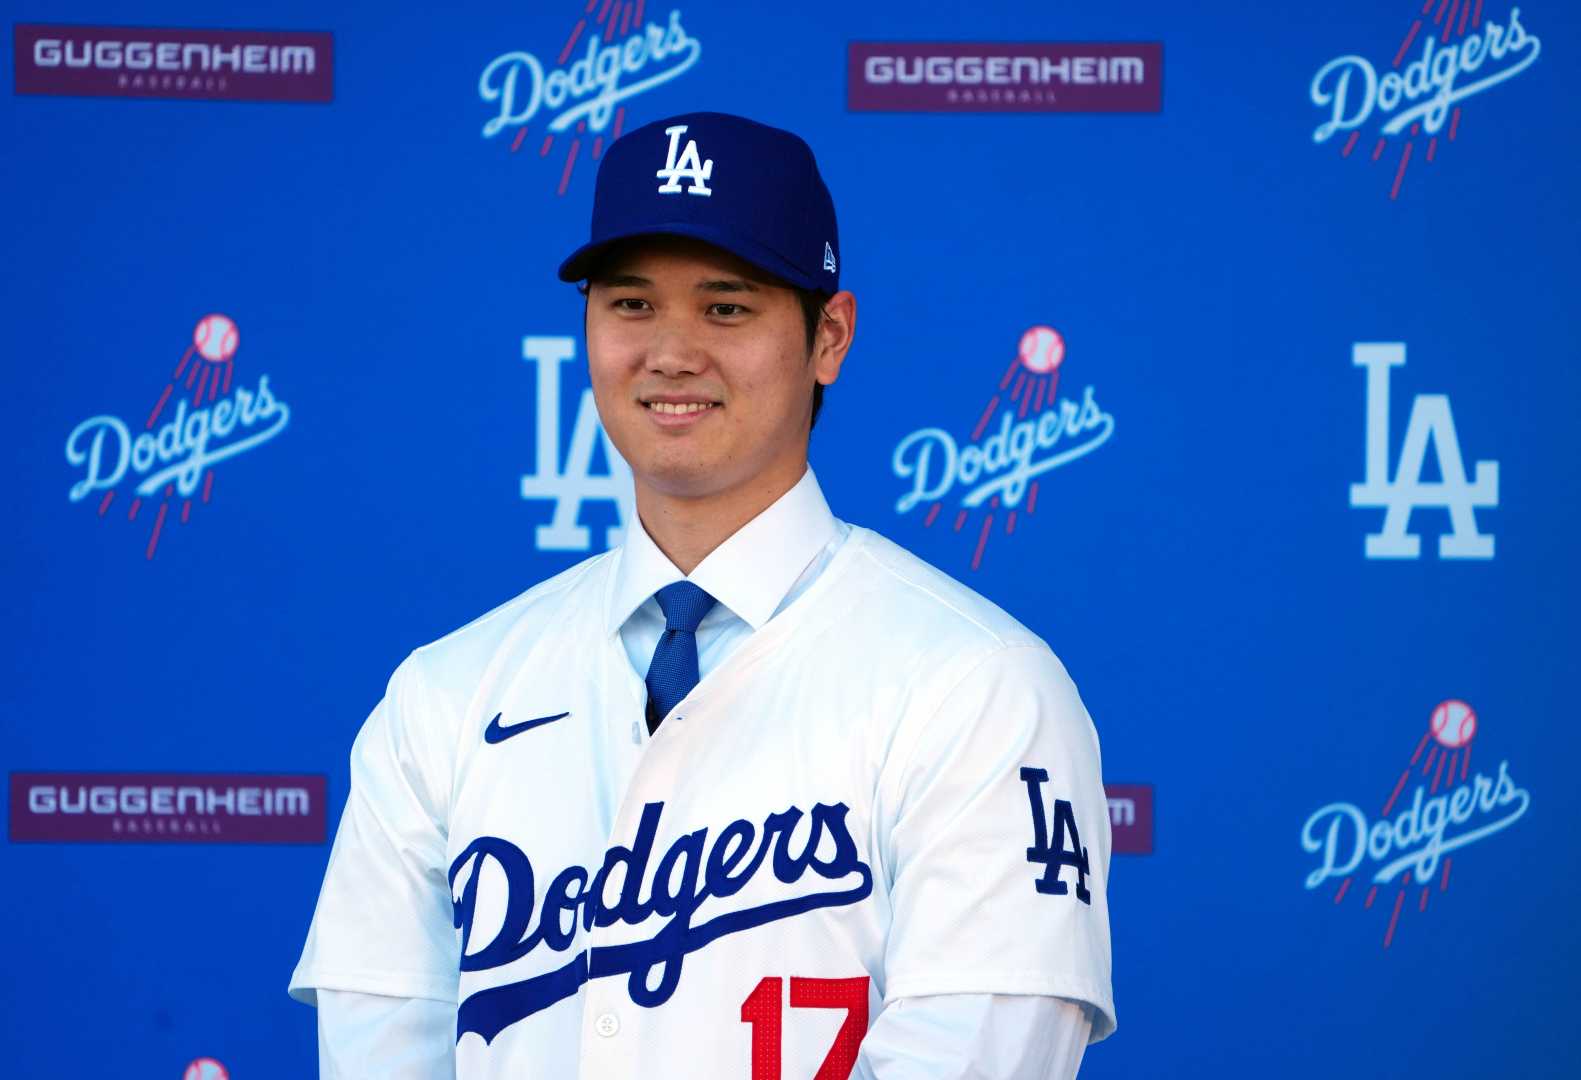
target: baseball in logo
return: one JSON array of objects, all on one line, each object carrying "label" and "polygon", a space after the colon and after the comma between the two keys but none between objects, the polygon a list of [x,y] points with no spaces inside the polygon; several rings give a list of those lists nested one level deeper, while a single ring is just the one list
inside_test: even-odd
[{"label": "baseball in logo", "polygon": [[679,10],[671,10],[663,23],[647,20],[645,0],[588,0],[584,7],[578,0],[577,16],[550,69],[532,53],[512,50],[495,58],[483,69],[478,86],[480,98],[498,110],[483,126],[482,137],[490,140],[514,128],[509,147],[511,154],[534,149],[527,141],[531,124],[542,112],[548,116],[535,152],[538,158],[559,157],[558,195],[565,195],[586,140],[592,139],[586,154],[597,162],[606,144],[619,138],[625,125],[626,100],[669,82],[692,68],[701,56],[701,43],[685,31]]},{"label": "baseball in logo", "polygon": [[1113,436],[1114,418],[1098,405],[1091,384],[1075,397],[1059,397],[1061,374],[1066,357],[1066,341],[1054,327],[1036,324],[1021,335],[1015,355],[997,383],[963,446],[945,428],[919,428],[899,441],[891,458],[894,474],[912,485],[896,504],[897,514],[919,510],[926,529],[938,524],[971,538],[973,570],[981,566],[989,540],[995,535],[1013,536],[1022,520],[1036,514],[1043,475],[1092,452]]},{"label": "baseball in logo", "polygon": [[1312,79],[1308,96],[1325,117],[1312,134],[1314,144],[1337,140],[1342,157],[1349,158],[1357,151],[1374,163],[1385,159],[1391,174],[1389,197],[1396,200],[1412,161],[1433,164],[1442,146],[1458,140],[1464,102],[1524,72],[1540,55],[1541,41],[1522,26],[1519,8],[1512,7],[1503,22],[1484,17],[1483,0],[1425,0],[1420,6],[1409,0],[1413,10],[1410,25],[1381,75],[1373,62],[1356,53],[1338,56],[1323,65]]},{"label": "baseball in logo", "polygon": [[1302,848],[1322,861],[1307,877],[1305,886],[1312,891],[1338,880],[1331,899],[1335,906],[1359,896],[1362,910],[1385,909],[1389,912],[1382,936],[1383,949],[1392,946],[1404,912],[1426,913],[1434,894],[1448,892],[1454,859],[1451,853],[1499,833],[1526,814],[1531,796],[1511,778],[1508,761],[1501,760],[1491,774],[1472,770],[1473,749],[1479,730],[1478,714],[1468,702],[1448,698],[1430,710],[1427,726],[1373,821],[1361,806],[1346,802],[1330,803],[1310,815],[1301,833]]},{"label": "baseball in logo", "polygon": [[291,413],[286,403],[275,397],[264,374],[254,386],[233,385],[240,334],[235,320],[213,312],[197,320],[190,341],[135,437],[129,424],[114,415],[96,415],[77,425],[67,437],[65,452],[68,463],[83,472],[67,493],[71,503],[82,502],[97,494],[97,517],[107,518],[124,486],[127,522],[150,522],[144,557],[152,559],[172,513],[183,526],[191,520],[195,506],[207,505],[214,495],[214,465],[274,439],[287,425]]},{"label": "baseball in logo", "polygon": [[210,1057],[203,1057],[193,1060],[187,1067],[183,1074],[183,1080],[230,1080],[230,1075],[225,1066],[218,1061]]}]

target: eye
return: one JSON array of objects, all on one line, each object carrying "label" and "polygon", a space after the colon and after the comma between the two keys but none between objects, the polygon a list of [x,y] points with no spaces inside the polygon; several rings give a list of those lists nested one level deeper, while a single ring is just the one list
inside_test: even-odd
[{"label": "eye", "polygon": [[640,312],[647,309],[647,301],[641,298],[625,297],[612,301],[612,307],[620,311],[635,312]]},{"label": "eye", "polygon": [[720,317],[732,317],[746,313],[748,309],[739,304],[731,303],[718,303],[710,306],[709,310]]}]

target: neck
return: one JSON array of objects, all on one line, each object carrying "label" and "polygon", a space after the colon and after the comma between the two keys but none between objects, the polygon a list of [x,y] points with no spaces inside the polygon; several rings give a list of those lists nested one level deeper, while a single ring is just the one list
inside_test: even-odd
[{"label": "neck", "polygon": [[803,457],[794,466],[774,475],[761,475],[739,488],[698,497],[662,492],[637,480],[635,492],[638,512],[643,526],[656,545],[683,574],[689,575],[708,555],[792,488],[806,471],[806,461]]}]

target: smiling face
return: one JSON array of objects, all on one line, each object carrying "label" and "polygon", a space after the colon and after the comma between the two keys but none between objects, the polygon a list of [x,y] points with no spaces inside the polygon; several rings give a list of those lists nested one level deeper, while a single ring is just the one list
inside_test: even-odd
[{"label": "smiling face", "polygon": [[[633,470],[640,502],[650,493],[684,500],[771,492],[770,501],[794,485],[805,470],[814,384],[834,382],[849,342],[849,325],[821,326],[810,356],[801,304],[795,292],[720,248],[681,238],[657,237],[623,245],[589,280],[586,331],[591,382],[600,417],[612,441]],[[854,301],[842,292],[830,304],[854,314]]]}]

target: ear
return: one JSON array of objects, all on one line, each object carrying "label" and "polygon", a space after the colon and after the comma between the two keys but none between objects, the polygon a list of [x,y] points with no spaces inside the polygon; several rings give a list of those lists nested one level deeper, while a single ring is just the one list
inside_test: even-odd
[{"label": "ear", "polygon": [[825,304],[823,316],[818,324],[811,360],[817,382],[826,386],[836,381],[853,340],[856,321],[856,302],[853,294],[847,290],[834,294]]}]

